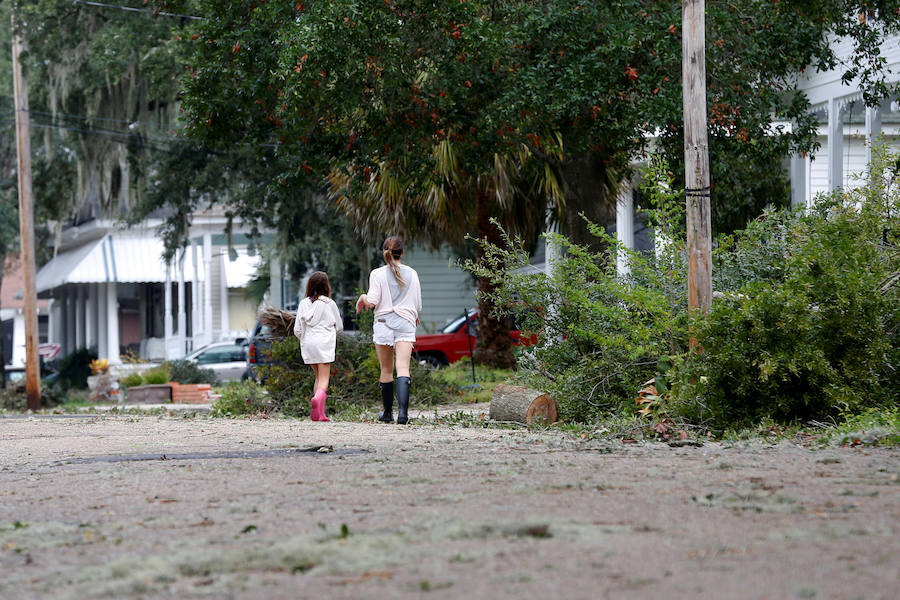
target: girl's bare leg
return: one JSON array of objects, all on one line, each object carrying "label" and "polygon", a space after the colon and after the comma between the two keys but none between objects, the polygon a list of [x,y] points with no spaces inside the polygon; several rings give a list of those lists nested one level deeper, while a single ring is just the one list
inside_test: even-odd
[{"label": "girl's bare leg", "polygon": [[398,377],[410,377],[410,363],[413,346],[413,342],[396,342],[394,349],[394,352],[396,356],[396,369]]},{"label": "girl's bare leg", "polygon": [[392,416],[394,394],[393,373],[394,349],[390,346],[376,344],[376,353],[378,357],[380,365],[379,388],[380,386],[383,410],[379,415],[379,420],[383,422],[393,422],[393,414]]},{"label": "girl's bare leg", "polygon": [[319,388],[319,375],[318,364],[310,364],[310,366],[313,371],[315,379],[313,389],[313,394],[314,396]]},{"label": "girl's bare leg", "polygon": [[388,383],[393,381],[394,348],[387,345],[380,345],[376,344],[376,353],[378,357],[380,365],[380,373],[379,382],[384,383]]},{"label": "girl's bare leg", "polygon": [[330,379],[330,375],[331,363],[322,363],[315,365],[316,368],[316,389],[322,389],[327,391]]}]

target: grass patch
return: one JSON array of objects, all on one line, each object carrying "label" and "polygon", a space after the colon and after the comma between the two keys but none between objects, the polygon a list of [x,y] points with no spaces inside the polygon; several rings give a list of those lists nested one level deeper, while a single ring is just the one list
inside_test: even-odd
[{"label": "grass patch", "polygon": [[496,386],[502,383],[510,381],[516,373],[510,369],[500,369],[476,364],[474,381],[473,383],[472,364],[470,358],[465,358],[435,372],[435,377],[442,382],[459,389],[457,397],[448,399],[448,403],[480,403],[489,402]]}]

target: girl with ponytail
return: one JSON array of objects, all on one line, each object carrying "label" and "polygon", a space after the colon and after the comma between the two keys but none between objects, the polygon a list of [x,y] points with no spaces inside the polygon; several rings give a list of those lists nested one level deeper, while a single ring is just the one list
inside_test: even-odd
[{"label": "girl with ponytail", "polygon": [[418,316],[421,310],[421,291],[418,276],[414,269],[402,264],[403,244],[399,237],[391,236],[386,239],[382,247],[385,265],[370,272],[368,292],[359,297],[356,306],[357,314],[365,309],[374,309],[375,317],[373,337],[380,365],[380,383],[383,409],[379,416],[379,421],[393,423],[394,374],[395,366],[397,376],[398,424],[407,424],[410,388],[410,375],[409,366],[415,339],[415,331],[419,321]]}]

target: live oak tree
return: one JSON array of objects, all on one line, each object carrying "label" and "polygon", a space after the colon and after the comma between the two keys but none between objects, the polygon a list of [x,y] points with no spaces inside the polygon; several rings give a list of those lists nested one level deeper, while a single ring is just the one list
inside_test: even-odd
[{"label": "live oak tree", "polygon": [[[187,131],[196,139],[225,150],[241,145],[271,144],[285,169],[272,182],[295,189],[318,189],[323,180],[338,181],[344,209],[370,229],[390,229],[438,242],[456,237],[459,224],[479,236],[492,234],[482,217],[495,216],[509,226],[521,212],[543,227],[543,213],[553,204],[543,192],[504,197],[500,192],[505,157],[528,152],[523,168],[542,173],[543,188],[559,189],[566,208],[562,230],[578,242],[587,239],[579,213],[605,224],[613,218],[615,185],[654,135],[676,165],[681,163],[680,3],[631,0],[613,3],[559,1],[321,1],[232,3],[225,0],[166,2],[165,6],[203,16],[185,31],[184,105]],[[805,96],[794,91],[801,70],[839,66],[829,44],[832,35],[852,36],[858,50],[844,67],[849,80],[859,75],[870,103],[887,94],[879,54],[882,36],[897,29],[899,15],[894,2],[761,1],[708,3],[707,49],[714,230],[736,228],[767,203],[787,201],[785,178],[777,164],[787,152],[813,148],[815,128]],[[772,126],[776,120],[794,122],[790,130]]]},{"label": "live oak tree", "polygon": [[[653,137],[669,152],[672,165],[681,165],[680,3],[632,0],[610,3],[551,0],[331,2],[232,2],[221,0],[158,2],[167,11],[201,18],[156,17],[86,5],[38,0],[25,5],[33,95],[63,127],[44,148],[67,148],[48,154],[48,175],[72,182],[68,214],[95,189],[103,207],[130,207],[140,188],[114,185],[139,173],[174,206],[169,245],[180,244],[188,207],[225,198],[237,215],[280,223],[281,232],[295,231],[313,207],[324,219],[333,206],[324,195],[328,181],[342,180],[342,196],[355,203],[387,179],[403,182],[397,207],[408,234],[424,236],[434,243],[457,236],[459,228],[480,236],[493,231],[477,215],[495,216],[531,235],[543,226],[548,209],[566,207],[559,217],[563,231],[576,241],[590,240],[579,213],[604,224],[613,217],[615,186]],[[859,76],[870,104],[888,93],[878,55],[884,34],[897,31],[899,16],[895,1],[855,2],[848,0],[754,0],[707,3],[707,50],[714,231],[736,228],[766,203],[787,201],[785,181],[779,162],[788,151],[812,149],[815,127],[803,95],[794,92],[797,74],[804,69],[842,67],[850,79]],[[175,149],[142,127],[150,108],[167,104],[165,124],[172,122],[176,100],[182,99],[184,128],[196,143]],[[192,152],[196,159],[182,161],[181,182],[195,184],[190,194],[172,195],[179,180],[158,178],[141,151],[154,144],[164,167]],[[111,146],[107,137],[72,130],[99,129],[103,118],[136,123],[142,136],[122,136]],[[847,65],[838,65],[829,44],[832,35],[850,36],[858,50]],[[124,0],[120,4],[144,9],[154,3]],[[794,121],[791,131],[772,129],[779,121]],[[443,200],[428,192],[443,189]]]}]

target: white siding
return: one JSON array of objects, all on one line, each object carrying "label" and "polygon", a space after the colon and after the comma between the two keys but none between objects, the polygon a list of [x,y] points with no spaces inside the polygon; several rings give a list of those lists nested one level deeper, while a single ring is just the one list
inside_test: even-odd
[{"label": "white siding", "polygon": [[[866,158],[865,131],[864,126],[855,124],[844,128],[844,135],[842,152],[843,188],[852,189],[862,185],[867,171]],[[810,201],[819,194],[828,192],[828,159],[827,138],[823,135],[818,138],[821,147],[816,153],[814,159],[809,162],[809,184],[807,188]],[[885,140],[889,148],[896,152],[900,147],[900,138],[889,133]]]}]

